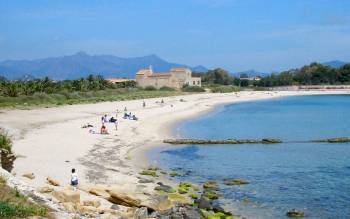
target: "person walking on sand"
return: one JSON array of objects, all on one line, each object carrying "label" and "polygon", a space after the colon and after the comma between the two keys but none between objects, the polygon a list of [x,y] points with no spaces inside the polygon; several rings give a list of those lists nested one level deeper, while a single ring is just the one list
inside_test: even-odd
[{"label": "person walking on sand", "polygon": [[75,168],[74,168],[70,171],[72,172],[71,177],[71,184],[73,187],[73,191],[76,191],[77,190],[78,182],[78,178]]},{"label": "person walking on sand", "polygon": [[146,106],[146,104],[144,100],[143,102],[143,108],[147,107]]}]

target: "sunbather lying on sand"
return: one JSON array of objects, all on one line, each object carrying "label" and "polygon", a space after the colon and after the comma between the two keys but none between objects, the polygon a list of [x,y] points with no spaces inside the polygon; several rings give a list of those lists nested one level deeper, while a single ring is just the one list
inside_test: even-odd
[{"label": "sunbather lying on sand", "polygon": [[88,123],[86,124],[85,124],[80,128],[89,128],[94,126]]}]

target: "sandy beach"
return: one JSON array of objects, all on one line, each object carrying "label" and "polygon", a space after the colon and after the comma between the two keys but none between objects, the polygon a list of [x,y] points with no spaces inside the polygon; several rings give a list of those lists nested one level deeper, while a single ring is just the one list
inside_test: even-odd
[{"label": "sandy beach", "polygon": [[[154,183],[141,186],[137,183],[140,171],[149,166],[145,151],[162,144],[163,140],[172,137],[171,127],[177,122],[195,116],[199,116],[207,111],[212,110],[218,105],[245,101],[252,101],[296,95],[343,94],[349,94],[349,91],[335,91],[280,91],[276,92],[256,91],[247,91],[236,93],[217,94],[207,93],[163,98],[165,103],[161,104],[161,98],[151,99],[145,99],[146,107],[142,107],[142,100],[137,100],[66,106],[59,107],[28,110],[0,110],[0,126],[9,131],[14,141],[13,148],[14,152],[18,157],[14,164],[13,174],[20,180],[26,182],[30,187],[37,188],[46,185],[46,178],[50,176],[65,185],[69,185],[71,168],[77,168],[80,184],[98,184],[111,185],[125,191],[153,193]],[[93,125],[92,129],[98,132],[101,126],[101,117],[105,114],[116,117],[117,109],[119,123],[117,131],[112,123],[107,123],[109,135],[94,134],[90,133],[88,128],[80,128],[85,124],[89,123]],[[139,121],[127,120],[122,118],[125,109],[138,117]],[[21,176],[29,172],[35,173],[35,179],[31,180]]]}]

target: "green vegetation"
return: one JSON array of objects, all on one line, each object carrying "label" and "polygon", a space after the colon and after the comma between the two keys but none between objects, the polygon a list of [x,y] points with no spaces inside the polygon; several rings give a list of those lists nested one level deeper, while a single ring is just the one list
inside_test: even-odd
[{"label": "green vegetation", "polygon": [[133,81],[120,84],[113,84],[99,76],[90,75],[89,77],[77,80],[53,81],[47,78],[29,81],[0,81],[0,108],[29,108],[34,106],[47,107],[60,105],[86,103],[93,103],[107,101],[114,101],[151,98],[186,94],[183,92],[173,90],[175,89],[163,88],[158,90],[154,87],[138,88]]},{"label": "green vegetation", "polygon": [[140,175],[152,176],[153,177],[158,177],[157,172],[153,170],[142,170],[144,171],[140,172]]},{"label": "green vegetation", "polygon": [[264,78],[256,84],[257,86],[270,87],[275,86],[298,85],[329,85],[350,84],[350,64],[345,65],[339,69],[326,66],[322,65],[318,63],[312,63],[309,65],[307,65],[299,69],[294,69],[282,72],[279,74],[273,74],[270,76]]},{"label": "green vegetation", "polygon": [[172,177],[176,177],[178,174],[174,171],[173,171],[169,173],[169,176]]},{"label": "green vegetation", "polygon": [[0,176],[0,218],[26,218],[32,216],[37,216],[48,217],[48,209],[45,207],[31,202],[24,196],[20,194],[18,190],[10,188],[6,184],[6,179],[2,176]]},{"label": "green vegetation", "polygon": [[184,182],[180,183],[178,189],[178,193],[183,194],[184,194],[188,193],[191,187],[191,184],[187,183],[182,183]]},{"label": "green vegetation", "polygon": [[239,77],[234,77],[225,70],[220,68],[209,71],[205,73],[194,73],[193,76],[201,77],[203,86],[209,86],[213,92],[225,92],[230,90],[224,86],[220,88],[211,87],[214,85],[231,85],[241,87],[267,87],[280,86],[303,85],[337,85],[350,84],[350,64],[345,65],[340,68],[334,68],[317,63],[312,63],[310,64],[298,69],[293,69],[274,74],[261,78],[261,80],[248,80],[242,78],[248,78],[248,75],[242,75]]},{"label": "green vegetation", "polygon": [[182,91],[187,92],[205,92],[205,89],[203,87],[195,86],[184,86],[182,89]]},{"label": "green vegetation", "polygon": [[211,92],[216,93],[229,93],[236,92],[240,91],[239,87],[230,85],[223,86],[223,85],[221,86],[211,86],[210,88]]},{"label": "green vegetation", "polygon": [[156,87],[152,86],[147,86],[143,89],[146,91],[155,91],[158,89]]},{"label": "green vegetation", "polygon": [[161,91],[175,91],[175,89],[170,87],[164,86],[159,89]]},{"label": "green vegetation", "polygon": [[11,139],[10,138],[7,133],[8,132],[6,132],[2,129],[0,127],[0,150],[3,149],[7,150],[10,154],[11,153],[12,143]]}]

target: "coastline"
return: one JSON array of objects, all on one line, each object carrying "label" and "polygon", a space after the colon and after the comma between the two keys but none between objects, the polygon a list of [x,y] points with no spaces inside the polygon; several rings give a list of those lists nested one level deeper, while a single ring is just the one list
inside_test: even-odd
[{"label": "coastline", "polygon": [[[332,91],[281,91],[277,92],[257,91],[247,91],[236,93],[217,94],[209,93],[170,97],[163,98],[165,103],[160,103],[161,98],[146,99],[146,107],[142,108],[142,100],[138,100],[66,106],[55,108],[49,108],[29,110],[1,110],[0,117],[0,127],[6,128],[14,138],[14,152],[19,156],[15,162],[13,171],[17,179],[24,182],[34,189],[44,186],[46,182],[46,177],[50,176],[64,184],[68,184],[71,168],[76,167],[82,184],[99,184],[116,186],[121,190],[131,192],[143,192],[154,193],[154,184],[150,184],[139,187],[137,182],[140,171],[150,165],[145,152],[161,145],[163,139],[173,137],[173,129],[178,122],[205,114],[223,105],[248,101],[253,101],[290,96],[305,95],[329,95],[350,94],[349,90]],[[115,116],[116,108],[120,111],[118,118],[120,122],[117,131],[113,130],[113,125],[108,123],[109,135],[90,134],[87,129],[81,129],[82,124],[92,123],[98,131],[100,124],[101,115]],[[141,119],[138,121],[125,120],[121,118],[124,107]],[[32,181],[21,176],[28,172],[33,172],[36,177]],[[169,178],[165,177],[160,180],[170,182]]]}]

